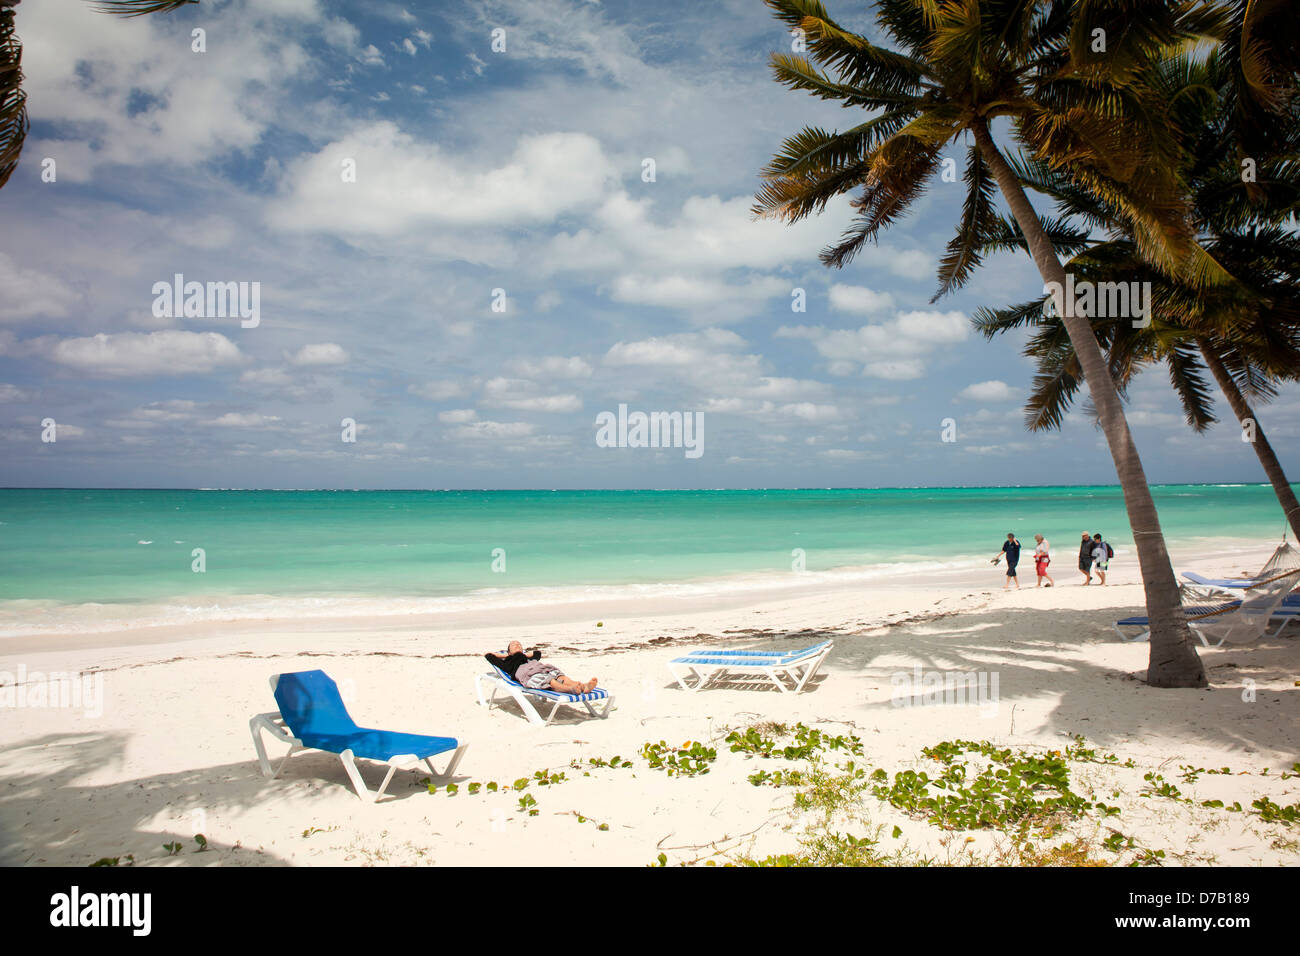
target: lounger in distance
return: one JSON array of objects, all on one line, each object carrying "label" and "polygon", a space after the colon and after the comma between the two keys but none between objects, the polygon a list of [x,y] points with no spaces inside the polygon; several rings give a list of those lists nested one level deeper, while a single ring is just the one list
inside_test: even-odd
[{"label": "lounger in distance", "polygon": [[764,676],[771,680],[782,693],[801,692],[817,671],[834,646],[831,640],[798,650],[786,652],[751,650],[720,650],[702,651],[672,660],[667,666],[679,685],[685,690],[695,691],[731,676],[747,677]]}]

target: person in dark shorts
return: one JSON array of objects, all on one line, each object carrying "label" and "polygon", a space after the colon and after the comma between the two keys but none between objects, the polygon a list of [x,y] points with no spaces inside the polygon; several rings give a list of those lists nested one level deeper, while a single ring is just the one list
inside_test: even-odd
[{"label": "person in dark shorts", "polygon": [[1092,549],[1093,569],[1098,576],[1100,585],[1106,585],[1106,571],[1108,567],[1109,550],[1100,533],[1095,533],[1092,539]]},{"label": "person in dark shorts", "polygon": [[505,654],[490,652],[484,656],[488,661],[508,674],[521,685],[533,689],[546,689],[574,694],[590,693],[596,686],[598,681],[594,678],[584,684],[568,678],[555,665],[540,662],[541,652],[535,649],[526,654],[519,641],[511,641]]},{"label": "person in dark shorts", "polygon": [[1082,539],[1079,554],[1079,570],[1084,576],[1084,585],[1091,585],[1091,578],[1093,542],[1090,533],[1086,531],[1082,533]]},{"label": "person in dark shorts", "polygon": [[992,559],[992,563],[996,564],[1004,554],[1007,560],[1006,579],[1004,589],[1008,588],[1013,581],[1019,589],[1019,584],[1016,569],[1020,555],[1021,545],[1013,533],[1008,533],[1007,540],[1003,545],[1000,553]]}]

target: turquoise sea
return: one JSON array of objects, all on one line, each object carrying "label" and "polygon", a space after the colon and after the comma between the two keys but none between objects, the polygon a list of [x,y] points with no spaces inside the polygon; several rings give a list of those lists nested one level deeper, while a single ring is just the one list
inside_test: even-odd
[{"label": "turquoise sea", "polygon": [[[1031,547],[1034,532],[1044,533],[1060,551],[1058,563],[1071,568],[1080,530],[1101,531],[1121,554],[1132,546],[1118,486],[1007,488],[659,491],[293,491],[0,489],[0,633],[65,620],[57,612],[84,605],[79,627],[95,616],[129,617],[133,609],[167,610],[170,620],[285,614],[315,609],[345,610],[340,602],[362,602],[367,610],[428,608],[464,600],[503,600],[526,593],[538,602],[616,586],[634,592],[676,583],[747,582],[759,587],[765,575],[789,572],[801,549],[807,570],[855,569],[860,572],[953,567],[992,555],[1010,530]],[[1203,545],[1220,538],[1276,542],[1282,531],[1281,509],[1268,485],[1167,485],[1154,488],[1163,526],[1171,545]],[[202,549],[204,569],[196,572],[194,549]]]}]

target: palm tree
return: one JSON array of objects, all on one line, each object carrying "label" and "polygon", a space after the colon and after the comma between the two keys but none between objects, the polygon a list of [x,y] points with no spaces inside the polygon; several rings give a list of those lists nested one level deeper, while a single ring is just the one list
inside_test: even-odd
[{"label": "palm tree", "polygon": [[[1170,290],[1163,280],[1130,259],[1126,267],[1098,263],[1085,252],[1070,261],[1071,272],[1095,282],[1153,281],[1152,325],[1135,333],[1108,320],[1094,320],[1094,330],[1107,353],[1110,372],[1122,391],[1141,368],[1164,361],[1189,423],[1198,433],[1216,422],[1202,372],[1208,368],[1244,430],[1274,490],[1293,533],[1300,539],[1300,503],[1265,433],[1251,401],[1266,401],[1275,394],[1274,379],[1300,379],[1300,330],[1293,298],[1271,309],[1261,301],[1254,306],[1254,328],[1235,322],[1232,338],[1206,329],[1234,321],[1235,316],[1209,301],[1193,310],[1178,300],[1188,289]],[[1027,404],[1027,426],[1032,430],[1058,429],[1084,378],[1065,329],[1056,316],[1044,314],[1046,302],[1041,299],[1000,309],[979,309],[973,318],[977,329],[989,338],[1025,325],[1035,330],[1024,351],[1037,360],[1038,368]],[[1265,232],[1259,245],[1274,247],[1285,242],[1298,247],[1297,237]],[[1291,282],[1292,295],[1300,295],[1300,283]],[[1240,264],[1224,259],[1225,267],[1236,269]]]},{"label": "palm tree", "polygon": [[[1172,45],[1194,35],[1181,4],[1146,0],[1137,19],[1116,5],[1020,0],[879,0],[876,22],[898,49],[880,46],[832,21],[818,0],[765,0],[779,19],[803,33],[810,57],[775,53],[771,62],[778,82],[843,105],[878,112],[843,133],[807,128],[787,140],[768,168],[753,211],[793,222],[822,209],[832,197],[862,187],[853,204],[861,216],[838,244],[822,252],[823,263],[841,267],[907,209],[941,166],[943,148],[965,132],[973,138],[966,160],[967,197],[958,230],[940,267],[941,293],[958,285],[979,263],[979,245],[996,217],[992,199],[1000,190],[1045,284],[1065,289],[1066,272],[1018,178],[993,139],[992,123],[1008,119],[1019,141],[1090,193],[1104,198],[1119,210],[1143,257],[1199,282],[1222,281],[1222,274],[1191,240],[1190,214],[1176,170],[1177,142],[1160,118],[1164,112],[1142,76]],[[1148,684],[1169,687],[1206,686],[1205,671],[1193,647],[1154,503],[1105,357],[1086,315],[1059,308],[1116,466],[1139,558],[1151,628]]]},{"label": "palm tree", "polygon": [[[1269,137],[1275,154],[1261,157],[1256,178],[1243,182],[1233,143],[1240,143],[1237,116],[1240,97],[1232,95],[1236,70],[1217,50],[1205,58],[1177,57],[1161,64],[1152,78],[1185,135],[1184,169],[1201,245],[1233,278],[1233,282],[1210,289],[1193,287],[1155,270],[1141,260],[1115,209],[1082,192],[1040,160],[1012,161],[1023,183],[1053,199],[1061,217],[1046,224],[1060,255],[1078,253],[1070,262],[1072,271],[1096,281],[1150,281],[1153,289],[1153,322],[1145,329],[1098,319],[1092,325],[1108,350],[1111,372],[1122,389],[1139,369],[1154,362],[1165,362],[1189,423],[1199,432],[1215,422],[1201,372],[1208,368],[1244,429],[1249,429],[1252,445],[1294,532],[1300,540],[1300,503],[1258,421],[1250,399],[1266,400],[1274,394],[1273,380],[1300,379],[1300,237],[1284,226],[1300,208],[1300,123],[1281,124]],[[1032,430],[1058,427],[1078,388],[1078,364],[1058,319],[1040,311],[1041,301],[1000,309],[980,309],[974,321],[987,338],[1027,323],[1039,329],[1025,351],[1040,361],[1028,408],[1027,423]],[[1000,220],[981,251],[1025,246],[1014,223]],[[1081,221],[1117,236],[1106,242],[1089,241],[1086,230],[1064,224]]]},{"label": "palm tree", "polygon": [[[26,94],[22,87],[23,75],[21,69],[22,45],[14,29],[15,8],[22,0],[0,0],[0,189],[4,186],[17,166],[29,124],[26,109]],[[157,12],[166,12],[200,0],[95,0],[95,6],[98,11],[125,17],[131,17]]]}]

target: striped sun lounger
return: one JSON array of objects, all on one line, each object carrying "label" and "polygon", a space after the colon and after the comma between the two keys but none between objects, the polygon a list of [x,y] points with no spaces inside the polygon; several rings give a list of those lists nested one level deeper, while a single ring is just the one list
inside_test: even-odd
[{"label": "striped sun lounger", "polygon": [[[544,689],[528,688],[516,681],[495,665],[491,665],[494,672],[476,675],[475,683],[479,704],[491,709],[498,693],[502,692],[514,699],[529,722],[535,726],[548,726],[561,705],[582,704],[592,717],[607,718],[614,699],[606,689],[598,687],[589,693],[573,694]],[[544,719],[529,698],[551,702],[552,706]],[[594,701],[605,701],[604,705],[598,709],[592,705]],[[484,695],[485,686],[491,689],[490,697]]]},{"label": "striped sun lounger", "polygon": [[754,650],[718,650],[702,651],[675,659],[667,665],[674,678],[683,690],[694,691],[729,677],[767,677],[784,693],[802,691],[833,648],[833,642],[827,641],[798,650],[786,652]]}]

